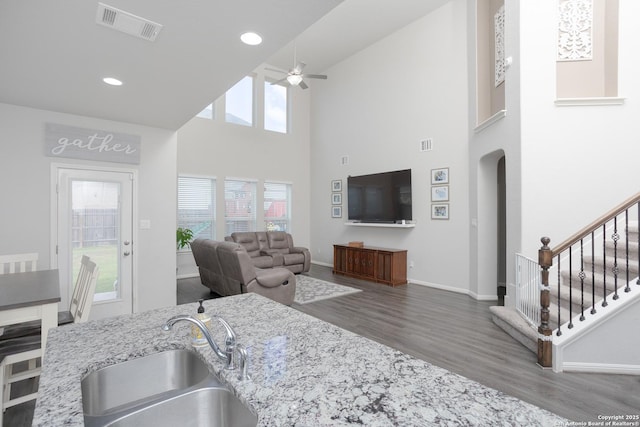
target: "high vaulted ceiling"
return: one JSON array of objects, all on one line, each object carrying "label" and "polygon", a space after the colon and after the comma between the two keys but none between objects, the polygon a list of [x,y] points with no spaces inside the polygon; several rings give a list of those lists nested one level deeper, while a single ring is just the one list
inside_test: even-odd
[{"label": "high vaulted ceiling", "polygon": [[[308,63],[308,72],[321,71],[440,6],[448,0],[344,0],[301,0],[188,0],[171,2],[154,0],[103,0],[107,5],[164,25],[154,42],[119,32],[96,23],[98,0],[0,0],[0,102],[23,106],[176,130],[245,75],[264,62],[286,69],[291,67],[293,60],[293,39],[297,44],[298,58]],[[240,34],[249,30],[257,32],[265,38],[261,46],[246,46],[239,41]],[[116,77],[125,83],[119,87],[112,87],[102,83],[102,77]]]}]

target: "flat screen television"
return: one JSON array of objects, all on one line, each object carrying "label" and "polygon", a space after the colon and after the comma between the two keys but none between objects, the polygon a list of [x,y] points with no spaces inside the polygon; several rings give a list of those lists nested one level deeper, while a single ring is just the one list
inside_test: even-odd
[{"label": "flat screen television", "polygon": [[412,220],[412,204],[411,169],[357,176],[349,176],[347,180],[348,214],[348,220],[353,222],[374,223],[399,223],[403,220]]}]

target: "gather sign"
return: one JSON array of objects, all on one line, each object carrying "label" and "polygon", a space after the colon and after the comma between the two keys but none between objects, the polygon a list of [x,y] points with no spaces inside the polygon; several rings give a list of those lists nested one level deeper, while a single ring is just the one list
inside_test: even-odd
[{"label": "gather sign", "polygon": [[140,164],[141,137],[136,135],[75,127],[59,124],[45,123],[45,154],[50,157],[60,157],[121,163]]}]

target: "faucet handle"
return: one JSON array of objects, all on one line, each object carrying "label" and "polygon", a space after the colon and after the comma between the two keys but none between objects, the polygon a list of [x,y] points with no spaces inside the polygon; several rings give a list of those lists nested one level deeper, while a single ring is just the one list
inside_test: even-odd
[{"label": "faucet handle", "polygon": [[238,363],[239,371],[238,380],[242,381],[251,379],[249,372],[249,360],[248,353],[245,347],[241,344],[237,344],[236,349],[239,361]]}]

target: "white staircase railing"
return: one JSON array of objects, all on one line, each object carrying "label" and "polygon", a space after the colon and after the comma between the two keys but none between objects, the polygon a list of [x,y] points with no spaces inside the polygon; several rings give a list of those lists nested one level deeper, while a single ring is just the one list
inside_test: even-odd
[{"label": "white staircase railing", "polygon": [[537,262],[518,253],[517,252],[515,257],[516,265],[516,310],[528,321],[532,328],[536,329],[540,323],[540,267]]}]

